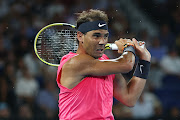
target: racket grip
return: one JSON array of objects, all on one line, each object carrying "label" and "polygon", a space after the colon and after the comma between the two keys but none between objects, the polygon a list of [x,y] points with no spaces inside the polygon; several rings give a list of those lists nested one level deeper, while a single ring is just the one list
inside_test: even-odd
[{"label": "racket grip", "polygon": [[[118,48],[116,44],[114,43],[109,43],[107,44],[108,48],[108,49],[113,50],[118,50]],[[140,46],[140,47],[144,48],[145,44],[146,43],[142,41],[138,41],[138,43],[141,42],[144,44]]]},{"label": "racket grip", "polygon": [[109,45],[110,50],[118,50],[118,48],[116,44],[114,43],[108,43]]}]

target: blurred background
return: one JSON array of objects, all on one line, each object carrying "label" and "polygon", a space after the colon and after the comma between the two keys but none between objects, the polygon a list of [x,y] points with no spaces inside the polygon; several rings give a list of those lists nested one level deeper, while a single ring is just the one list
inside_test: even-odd
[{"label": "blurred background", "polygon": [[[93,8],[103,10],[109,15],[109,31],[110,33],[109,42],[113,42],[120,38],[135,38],[146,42],[146,46],[151,53],[152,57],[151,68],[147,82],[146,87],[134,108],[127,108],[115,99],[114,98],[113,111],[116,120],[180,120],[180,36],[180,0],[0,0],[0,120],[58,120],[58,97],[59,89],[56,83],[56,72],[57,68],[48,66],[38,60],[34,52],[33,45],[35,36],[40,29],[46,25],[57,22],[65,22],[75,24],[76,16],[74,13]],[[107,55],[112,58],[117,56],[116,52],[105,51]],[[131,79],[133,71],[124,75],[127,79]]]}]

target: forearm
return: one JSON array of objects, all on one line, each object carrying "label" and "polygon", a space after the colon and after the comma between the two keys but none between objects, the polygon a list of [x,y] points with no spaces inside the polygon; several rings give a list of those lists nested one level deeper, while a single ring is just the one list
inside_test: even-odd
[{"label": "forearm", "polygon": [[127,86],[128,92],[128,97],[129,95],[128,100],[128,106],[134,106],[139,98],[141,94],[144,89],[146,83],[146,79],[138,78],[140,77],[133,76],[129,82]]},{"label": "forearm", "polygon": [[145,60],[139,60],[139,61],[136,67],[134,74],[132,78],[128,84],[128,91],[129,95],[133,95],[129,98],[131,98],[130,101],[132,101],[133,104],[135,104],[142,92],[144,88],[146,82],[146,78],[147,79],[150,68],[150,62]]},{"label": "forearm", "polygon": [[[87,69],[92,71],[93,72],[89,74],[91,75],[100,76],[112,74],[125,73],[127,73],[132,70],[135,62],[135,57],[133,53],[129,52],[126,52],[124,53],[119,57],[115,59],[103,60],[95,60],[97,61],[93,63],[95,64],[91,64],[91,67],[94,69]],[[88,65],[90,65],[89,63]]]},{"label": "forearm", "polygon": [[134,75],[128,83],[126,83],[126,80],[121,76],[119,80],[114,80],[114,97],[119,101],[125,105],[129,107],[133,107],[136,103],[142,92],[146,83],[146,80],[135,76]]},{"label": "forearm", "polygon": [[121,73],[126,73],[132,70],[135,63],[135,57],[133,53],[129,52],[124,52],[120,57],[115,60],[116,62],[117,60],[117,67],[118,65],[120,66],[116,69],[123,69],[123,70],[119,72]]},{"label": "forearm", "polygon": [[[127,106],[132,107],[134,106],[142,92],[146,83],[146,81],[150,65],[150,62],[141,60],[137,65],[135,71],[134,75],[128,83],[126,83],[126,81],[122,76],[118,75],[117,74],[114,83],[114,97],[118,100],[120,101]],[[142,66],[143,64],[143,68]]]}]

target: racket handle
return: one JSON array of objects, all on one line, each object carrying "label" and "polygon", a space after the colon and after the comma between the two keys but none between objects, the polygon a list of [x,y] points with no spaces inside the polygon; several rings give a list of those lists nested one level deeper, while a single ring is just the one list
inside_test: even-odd
[{"label": "racket handle", "polygon": [[[105,49],[116,50],[118,50],[118,48],[116,44],[114,43],[108,43],[105,45]],[[143,48],[144,48],[145,44],[145,42],[142,42],[143,44],[143,45],[139,46]],[[140,41],[137,43],[141,42],[141,41]]]},{"label": "racket handle", "polygon": [[105,45],[105,49],[116,50],[118,50],[118,48],[116,44],[114,43],[108,43]]}]

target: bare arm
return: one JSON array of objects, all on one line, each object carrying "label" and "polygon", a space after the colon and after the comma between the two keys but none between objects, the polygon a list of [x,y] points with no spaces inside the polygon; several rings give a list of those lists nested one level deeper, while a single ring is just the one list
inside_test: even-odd
[{"label": "bare arm", "polygon": [[[133,76],[129,82],[127,83],[123,76],[121,74],[117,74],[114,81],[114,97],[118,100],[120,101],[127,106],[132,107],[135,105],[143,90],[146,82],[146,79],[144,79],[140,77]],[[142,48],[138,45],[136,40],[134,38],[133,41],[135,45],[136,51],[137,56],[138,54],[139,59],[143,60],[148,61],[150,62],[151,56],[149,52],[146,48]]]},{"label": "bare arm", "polygon": [[127,83],[123,76],[120,74],[116,74],[116,75],[113,85],[114,83],[114,96],[117,100],[121,102],[125,105],[131,107],[133,107],[140,96],[144,88],[146,81],[147,80],[137,77],[133,76],[129,82]]},{"label": "bare arm", "polygon": [[133,66],[134,66],[135,58],[134,54],[130,52],[124,52],[119,58],[108,60],[99,60],[92,57],[86,54],[81,54],[75,57],[68,62],[68,63],[64,65],[71,68],[68,69],[71,69],[76,72],[74,74],[81,76],[89,75],[100,76],[112,74],[122,73],[126,73],[132,70]]},{"label": "bare arm", "polygon": [[[135,60],[135,57],[133,53],[131,52],[124,52],[121,56],[115,59],[107,60],[99,60],[94,58],[87,54],[80,54],[73,58],[64,65],[64,68],[69,68],[69,70],[73,71],[73,75],[74,74],[77,76],[83,76],[90,75],[101,76],[105,75],[121,73],[125,73],[129,72],[133,68]],[[127,39],[121,39],[118,41],[116,41],[117,46],[118,44],[119,51],[117,52],[121,53],[123,52],[122,49],[126,43],[130,43],[133,44],[133,42],[131,40]]]}]

